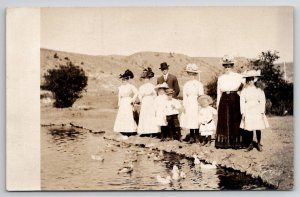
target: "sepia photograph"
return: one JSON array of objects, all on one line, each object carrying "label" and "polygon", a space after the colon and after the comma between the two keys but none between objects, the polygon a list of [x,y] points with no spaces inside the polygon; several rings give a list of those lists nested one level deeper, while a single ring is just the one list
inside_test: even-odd
[{"label": "sepia photograph", "polygon": [[294,146],[293,89],[294,85],[293,70],[293,7],[286,6],[182,7],[110,7],[88,8],[40,8],[40,74],[40,133],[40,186],[42,191],[118,190],[292,190],[294,186]]}]

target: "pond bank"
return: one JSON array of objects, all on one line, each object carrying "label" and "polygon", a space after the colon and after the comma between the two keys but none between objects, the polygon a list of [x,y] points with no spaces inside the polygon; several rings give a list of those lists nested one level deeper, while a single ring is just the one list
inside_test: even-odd
[{"label": "pond bank", "polygon": [[[105,129],[102,130],[94,124],[89,124],[88,120],[80,119],[73,121],[69,121],[63,118],[59,119],[57,116],[55,120],[48,117],[49,119],[42,121],[41,126],[72,126],[87,130],[88,132],[101,134],[105,139],[112,140],[123,143],[145,147],[183,155],[188,158],[192,158],[192,155],[196,153],[200,159],[208,163],[216,162],[219,166],[229,168],[243,172],[250,175],[254,178],[259,178],[264,182],[271,185],[280,190],[291,190],[293,187],[293,153],[289,152],[292,147],[281,147],[279,139],[277,139],[276,147],[271,145],[277,137],[276,133],[272,131],[267,131],[263,133],[263,141],[264,149],[262,153],[255,150],[248,152],[244,152],[244,150],[218,149],[214,148],[213,144],[209,147],[200,147],[199,145],[176,141],[160,142],[159,139],[145,137],[133,136],[129,137],[128,139],[117,133],[111,132]],[[291,145],[286,140],[283,144]],[[286,135],[281,137],[281,141]]]}]

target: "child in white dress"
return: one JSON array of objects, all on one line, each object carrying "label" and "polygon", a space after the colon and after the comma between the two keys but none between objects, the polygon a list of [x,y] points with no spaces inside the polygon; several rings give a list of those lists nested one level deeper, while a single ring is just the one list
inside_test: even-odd
[{"label": "child in white dress", "polygon": [[153,106],[155,110],[155,114],[156,124],[160,127],[161,135],[161,141],[165,141],[167,137],[168,132],[167,125],[166,115],[167,109],[167,102],[166,89],[168,89],[168,84],[164,82],[164,83],[157,85],[156,88],[158,95],[154,100],[154,104]]},{"label": "child in white dress", "polygon": [[215,132],[216,128],[213,118],[214,118],[214,115],[217,115],[217,110],[209,105],[213,102],[211,97],[207,95],[201,95],[200,97],[199,95],[198,101],[200,106],[199,107],[198,117],[200,134],[201,134],[201,145],[204,146],[202,145],[210,146],[211,142],[212,136]]},{"label": "child in white dress", "polygon": [[136,88],[131,84],[130,85],[130,80],[134,78],[133,74],[130,70],[126,70],[125,73],[120,75],[120,77],[122,80],[122,84],[118,89],[118,105],[119,107],[115,121],[114,127],[113,131],[118,132],[127,135],[135,134],[137,126],[134,119],[133,114],[133,104],[138,96],[138,92]]},{"label": "child in white dress", "polygon": [[253,132],[256,131],[257,147],[258,151],[262,152],[261,137],[261,130],[270,127],[266,117],[265,112],[265,106],[266,102],[265,95],[263,90],[255,86],[256,81],[260,75],[260,71],[251,70],[244,73],[243,77],[247,78],[246,79],[246,85],[241,92],[240,97],[240,102],[242,118],[240,128],[250,131],[250,137],[251,143],[246,151],[251,151],[253,148]]}]

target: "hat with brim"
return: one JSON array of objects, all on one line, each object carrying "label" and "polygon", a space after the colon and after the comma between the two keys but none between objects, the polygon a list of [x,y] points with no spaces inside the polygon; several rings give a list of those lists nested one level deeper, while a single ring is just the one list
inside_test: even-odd
[{"label": "hat with brim", "polygon": [[234,58],[227,55],[226,56],[225,54],[221,60],[222,65],[225,66],[233,66],[235,62]]},{"label": "hat with brim", "polygon": [[200,103],[204,100],[207,100],[209,104],[212,104],[213,103],[213,99],[208,95],[202,95],[198,97],[198,100],[200,104],[202,104]]},{"label": "hat with brim", "polygon": [[169,68],[169,65],[165,62],[164,62],[160,64],[160,68],[158,69],[165,70]]},{"label": "hat with brim", "polygon": [[260,77],[261,75],[261,70],[248,70],[250,71],[246,71],[241,75],[245,78],[252,77]]},{"label": "hat with brim", "polygon": [[195,64],[188,64],[185,69],[186,72],[191,73],[197,73],[202,72],[197,68],[199,67]]},{"label": "hat with brim", "polygon": [[156,90],[163,89],[168,89],[169,88],[167,83],[165,82],[161,84],[158,84],[155,88]]},{"label": "hat with brim", "polygon": [[166,95],[173,95],[174,94],[174,90],[170,88],[166,90]]}]

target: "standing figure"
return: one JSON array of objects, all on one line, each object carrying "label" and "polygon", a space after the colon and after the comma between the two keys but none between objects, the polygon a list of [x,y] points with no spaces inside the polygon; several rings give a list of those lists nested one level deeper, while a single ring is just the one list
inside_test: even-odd
[{"label": "standing figure", "polygon": [[243,82],[243,78],[242,75],[232,71],[234,64],[233,58],[227,57],[229,56],[224,56],[222,60],[222,64],[225,69],[225,73],[221,75],[218,79],[217,86],[217,97],[218,119],[216,132],[215,147],[218,148],[230,148],[237,149],[243,147],[242,140],[242,131],[240,128],[241,115],[240,112],[240,98],[238,92],[242,86]]},{"label": "standing figure", "polygon": [[165,141],[167,137],[168,131],[166,116],[167,110],[167,102],[166,89],[168,89],[168,85],[165,83],[164,83],[156,86],[157,94],[159,95],[155,98],[154,102],[155,116],[156,120],[156,124],[160,127],[161,133],[161,141]]},{"label": "standing figure", "polygon": [[265,95],[263,90],[255,86],[255,83],[260,76],[260,70],[257,71],[253,70],[249,70],[251,71],[245,72],[244,76],[246,79],[246,85],[241,92],[240,97],[240,102],[242,118],[241,122],[240,127],[250,132],[251,137],[250,138],[251,142],[249,146],[246,151],[251,151],[253,148],[253,132],[256,131],[257,147],[258,151],[262,151],[261,138],[261,130],[270,127],[266,117],[265,112],[265,106],[266,102]]},{"label": "standing figure", "polygon": [[160,68],[162,72],[163,75],[157,79],[157,84],[161,84],[165,82],[168,84],[168,87],[174,90],[173,98],[175,98],[179,95],[180,89],[178,82],[177,77],[169,73],[169,65],[165,62],[164,62],[160,64]]},{"label": "standing figure", "polygon": [[168,131],[168,137],[173,140],[177,140],[180,141],[181,139],[180,129],[180,125],[178,116],[181,111],[182,106],[181,105],[180,101],[174,98],[172,98],[174,94],[174,90],[172,89],[168,89],[166,90],[167,100],[167,104],[166,102],[167,107],[166,112],[166,116]]},{"label": "standing figure", "polygon": [[138,95],[138,90],[131,83],[130,85],[130,80],[134,78],[134,77],[133,73],[129,70],[125,70],[124,74],[120,74],[120,78],[122,79],[122,84],[118,89],[118,105],[119,107],[115,121],[114,128],[113,130],[116,132],[119,132],[125,135],[128,135],[135,134],[137,126],[134,119],[133,114],[133,104],[135,101]]},{"label": "standing figure", "polygon": [[182,124],[181,126],[185,128],[190,130],[190,138],[189,143],[199,143],[200,141],[199,127],[198,116],[198,102],[197,100],[199,96],[204,94],[203,85],[200,81],[197,80],[197,76],[199,73],[198,66],[195,64],[188,64],[185,70],[190,78],[189,81],[187,81],[183,87],[183,102],[184,112],[181,119],[182,120]]},{"label": "standing figure", "polygon": [[153,106],[155,97],[156,97],[155,84],[154,86],[151,82],[151,78],[153,78],[154,74],[151,68],[147,68],[146,70],[145,68],[141,76],[141,79],[143,79],[144,83],[139,89],[139,99],[141,103],[140,115],[139,118],[138,131],[136,132],[141,135],[156,134],[160,133],[158,125],[156,124],[155,115],[155,111]]},{"label": "standing figure", "polygon": [[217,110],[214,108],[210,106],[213,102],[212,98],[210,96],[206,95],[202,95],[198,97],[199,106],[199,128],[202,140],[201,145],[204,146],[202,145],[210,146],[212,138],[212,136],[214,133],[216,128],[214,120],[213,121],[214,115],[217,115]]}]

